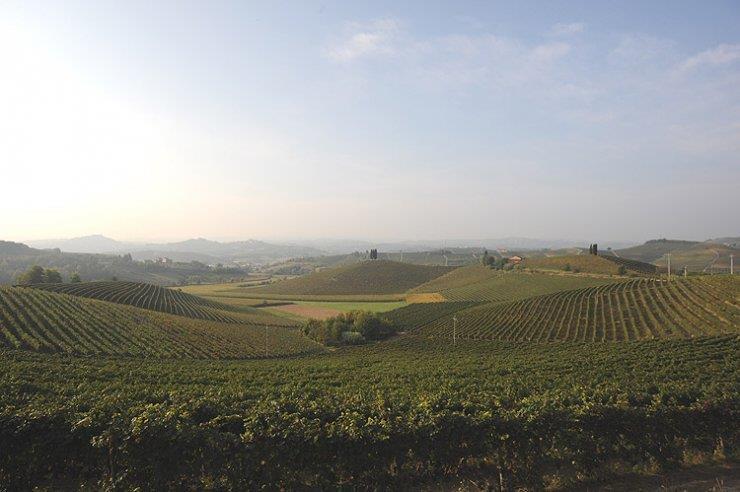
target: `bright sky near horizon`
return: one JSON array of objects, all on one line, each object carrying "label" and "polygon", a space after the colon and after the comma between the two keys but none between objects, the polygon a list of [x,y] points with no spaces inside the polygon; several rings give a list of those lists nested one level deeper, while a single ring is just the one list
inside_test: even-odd
[{"label": "bright sky near horizon", "polygon": [[0,239],[22,240],[101,233],[119,239],[359,237],[377,239],[441,239],[505,237],[643,239],[662,237],[700,239],[740,233],[740,4],[736,1],[358,2],[12,1],[0,2]]}]

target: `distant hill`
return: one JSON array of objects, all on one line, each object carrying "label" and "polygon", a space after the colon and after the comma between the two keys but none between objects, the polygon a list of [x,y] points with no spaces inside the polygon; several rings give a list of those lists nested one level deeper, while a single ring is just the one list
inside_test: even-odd
[{"label": "distant hill", "polygon": [[691,248],[700,243],[697,241],[690,241],[666,239],[657,239],[648,241],[641,245],[617,250],[613,252],[619,256],[648,263],[652,263],[658,260],[668,253],[673,254]]},{"label": "distant hill", "polygon": [[259,294],[299,295],[342,295],[365,294],[395,294],[402,293],[425,282],[451,271],[453,267],[415,265],[384,260],[368,260],[348,265],[321,270],[308,275],[278,282],[250,290],[250,291]]},{"label": "distant hill", "polygon": [[78,273],[83,280],[111,280],[114,276],[120,280],[144,282],[160,285],[171,285],[183,283],[212,282],[222,282],[245,276],[248,272],[241,268],[213,268],[203,263],[177,262],[165,264],[158,263],[134,261],[123,255],[79,253],[68,253],[53,249],[46,250],[31,248],[24,244],[5,241],[0,241],[0,284],[12,284],[20,274],[35,265],[60,271],[64,279],[68,279],[73,273]]},{"label": "distant hill", "polygon": [[244,263],[263,264],[301,256],[317,256],[325,253],[321,250],[307,246],[283,244],[274,244],[256,240],[221,242],[200,238],[168,243],[146,243],[122,242],[100,235],[91,235],[78,238],[28,241],[29,245],[40,248],[57,248],[65,252],[101,254],[113,254],[130,253],[138,258],[145,259],[176,256],[179,262],[200,261],[210,263],[240,262]]},{"label": "distant hill", "polygon": [[[685,249],[679,251],[671,252],[671,267],[674,272],[679,273],[685,266],[689,272],[720,273],[725,273],[729,272],[730,264],[730,255],[734,255],[736,268],[738,264],[740,256],[740,248],[734,248],[723,244],[708,242],[702,242]],[[667,266],[667,258],[661,258],[655,261],[655,264],[663,267]]]},{"label": "distant hill", "polygon": [[123,252],[131,247],[130,243],[126,243],[120,242],[102,235],[92,235],[67,239],[55,239],[26,241],[31,246],[41,249],[50,249],[57,248],[64,252],[83,253],[116,253]]},{"label": "distant hill", "polygon": [[0,240],[0,256],[13,256],[32,255],[39,254],[42,252],[29,247],[25,244],[7,241]]}]

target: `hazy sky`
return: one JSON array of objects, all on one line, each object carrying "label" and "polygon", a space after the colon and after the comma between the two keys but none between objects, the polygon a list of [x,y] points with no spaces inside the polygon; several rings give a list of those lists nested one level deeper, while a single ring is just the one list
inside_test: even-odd
[{"label": "hazy sky", "polygon": [[663,236],[701,239],[740,232],[740,1],[539,2],[298,2],[0,1],[0,239],[18,240],[102,233],[120,239],[356,237],[377,239],[527,237],[637,240]]}]

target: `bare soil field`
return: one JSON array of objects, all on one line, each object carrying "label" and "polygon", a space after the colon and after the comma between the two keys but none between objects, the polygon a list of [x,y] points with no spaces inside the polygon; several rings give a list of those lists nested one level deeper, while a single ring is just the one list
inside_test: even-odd
[{"label": "bare soil field", "polygon": [[318,306],[295,304],[289,304],[270,308],[276,310],[302,317],[323,320],[337,315],[341,313],[341,310],[326,307]]}]

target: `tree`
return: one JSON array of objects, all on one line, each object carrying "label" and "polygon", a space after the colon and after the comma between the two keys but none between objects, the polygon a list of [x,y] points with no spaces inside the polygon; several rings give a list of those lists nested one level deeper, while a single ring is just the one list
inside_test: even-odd
[{"label": "tree", "polygon": [[70,283],[80,283],[81,281],[81,279],[79,273],[76,272],[72,274],[70,278]]},{"label": "tree", "polygon": [[46,269],[44,272],[44,283],[62,283],[63,281],[62,277],[59,271],[52,269]]},{"label": "tree", "polygon": [[489,256],[487,250],[484,250],[484,251],[483,255],[481,259],[481,263],[486,266],[490,265],[489,264]]},{"label": "tree", "polygon": [[23,273],[18,276],[16,280],[18,284],[25,285],[41,283],[45,283],[45,274],[44,270],[41,266],[35,265],[30,268],[30,269]]},{"label": "tree", "polygon": [[618,274],[621,275],[626,275],[627,271],[626,267],[624,265],[620,265],[618,268]]}]

